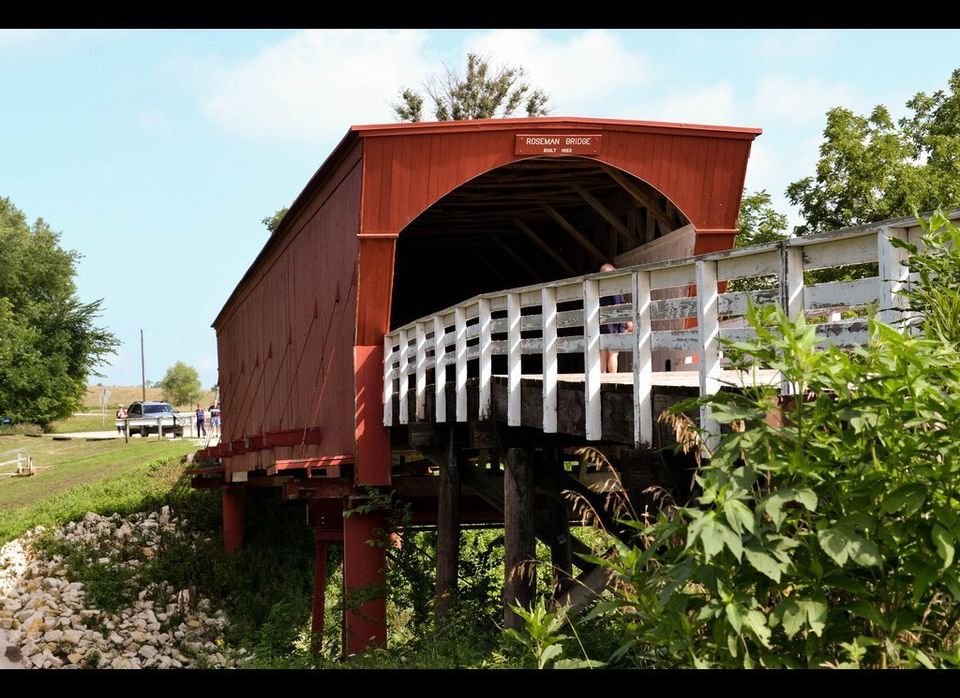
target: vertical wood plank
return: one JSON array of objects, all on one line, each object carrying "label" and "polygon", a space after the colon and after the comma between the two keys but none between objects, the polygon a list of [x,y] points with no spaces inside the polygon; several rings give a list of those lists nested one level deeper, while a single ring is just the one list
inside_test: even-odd
[{"label": "vertical wood plank", "polygon": [[467,394],[466,390],[467,378],[467,365],[466,312],[464,307],[456,307],[455,312],[456,353],[455,358],[456,420],[460,422],[467,422]]},{"label": "vertical wood plank", "polygon": [[632,277],[632,308],[634,328],[633,360],[634,412],[634,439],[636,448],[653,442],[652,374],[652,329],[650,313],[651,304],[650,295],[650,272],[633,272]]},{"label": "vertical wood plank", "polygon": [[[804,312],[804,285],[803,262],[803,248],[788,246],[781,242],[780,253],[779,290],[781,307],[792,321]],[[786,395],[795,395],[798,387],[786,380],[781,380],[781,394]]]},{"label": "vertical wood plank", "polygon": [[441,423],[446,421],[446,356],[446,334],[443,320],[441,315],[436,315],[433,321],[434,345],[435,418],[436,422]]},{"label": "vertical wood plank", "polygon": [[558,370],[557,347],[557,314],[556,289],[552,287],[544,287],[541,293],[542,340],[543,388],[543,432],[552,434],[557,432],[558,399],[557,386]]},{"label": "vertical wood plank", "polygon": [[479,338],[479,420],[486,420],[491,416],[492,400],[492,329],[490,303],[489,299],[481,298],[478,302],[479,325],[480,329]]},{"label": "vertical wood plank", "polygon": [[410,356],[410,352],[408,330],[400,330],[400,358],[398,376],[399,374],[399,418],[400,424],[405,424],[409,423],[408,395],[408,365]]},{"label": "vertical wood plank", "polygon": [[521,363],[520,294],[511,292],[507,297],[508,325],[508,426],[521,426],[521,383],[522,367]]},{"label": "vertical wood plank", "polygon": [[393,347],[393,337],[387,333],[384,338],[384,426],[392,426],[393,422],[393,407],[392,403],[393,391],[393,364],[394,360]]},{"label": "vertical wood plank", "polygon": [[[719,378],[720,366],[719,343],[719,325],[717,277],[717,262],[700,260],[696,262],[697,309],[700,350],[699,364],[700,396],[715,394],[720,388]],[[705,445],[711,451],[716,447],[719,435],[719,425],[713,417],[709,406],[701,406],[700,427],[706,432]]]},{"label": "vertical wood plank", "polygon": [[437,540],[435,602],[436,616],[439,620],[447,616],[455,600],[457,592],[459,556],[461,482],[459,468],[459,450],[455,441],[454,425],[451,425],[446,458],[438,458],[440,470],[437,518]]},{"label": "vertical wood plank", "polygon": [[599,282],[594,279],[588,279],[583,282],[584,353],[585,383],[585,439],[590,440],[600,440],[602,436],[601,409],[601,375],[600,352],[599,299]]},{"label": "vertical wood plank", "polygon": [[416,356],[415,373],[416,395],[415,415],[417,421],[424,421],[426,418],[425,412],[426,396],[426,334],[423,322],[415,324],[415,344]]},{"label": "vertical wood plank", "polygon": [[878,319],[887,325],[899,326],[905,318],[904,312],[908,305],[905,298],[898,294],[906,289],[909,281],[909,269],[902,264],[907,261],[909,255],[907,251],[892,245],[889,239],[894,238],[907,241],[907,229],[884,227],[877,234],[879,278],[879,306]]}]

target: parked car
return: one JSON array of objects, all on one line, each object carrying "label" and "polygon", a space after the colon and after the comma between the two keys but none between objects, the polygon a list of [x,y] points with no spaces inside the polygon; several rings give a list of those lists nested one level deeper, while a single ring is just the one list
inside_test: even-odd
[{"label": "parked car", "polygon": [[[127,411],[127,420],[131,434],[137,433],[145,437],[152,433],[156,434],[162,424],[164,434],[172,433],[177,437],[182,437],[184,419],[178,417],[174,409],[169,403],[150,401],[144,402],[138,401],[131,403]],[[124,428],[124,420],[116,420],[116,427]]]}]

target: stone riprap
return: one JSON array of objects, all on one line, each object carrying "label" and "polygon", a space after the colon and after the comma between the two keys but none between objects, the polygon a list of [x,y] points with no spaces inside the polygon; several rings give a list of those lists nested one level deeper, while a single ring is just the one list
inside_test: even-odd
[{"label": "stone riprap", "polygon": [[[244,652],[232,657],[222,645],[222,632],[229,622],[222,610],[213,610],[210,601],[190,589],[176,589],[168,583],[143,584],[138,573],[164,552],[172,541],[195,546],[200,539],[184,532],[184,520],[178,520],[166,505],[158,512],[121,517],[87,513],[84,518],[49,532],[41,525],[0,548],[0,629],[5,629],[8,643],[19,648],[24,666],[39,668],[154,668],[233,667],[241,663]],[[119,573],[117,579],[125,579],[131,596],[137,599],[116,613],[96,607],[87,597],[83,584],[62,554],[66,551],[80,552],[90,564]],[[69,555],[76,565],[78,555]]]}]

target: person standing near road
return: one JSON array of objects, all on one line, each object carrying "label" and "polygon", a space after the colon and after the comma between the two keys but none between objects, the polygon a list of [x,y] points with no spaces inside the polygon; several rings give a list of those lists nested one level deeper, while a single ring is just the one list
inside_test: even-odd
[{"label": "person standing near road", "polygon": [[221,411],[218,404],[211,404],[209,408],[211,425],[211,432],[213,436],[219,437],[220,435],[221,424],[220,417]]},{"label": "person standing near road", "polygon": [[203,407],[199,404],[197,404],[197,408],[195,413],[197,426],[197,432],[198,438],[201,434],[205,439],[207,436],[204,423],[205,423],[205,413]]},{"label": "person standing near road", "polygon": [[[116,418],[117,420],[121,420],[126,419],[127,415],[127,411],[122,404],[117,407]],[[117,425],[117,429],[119,434],[123,434],[124,430],[123,425]]]}]

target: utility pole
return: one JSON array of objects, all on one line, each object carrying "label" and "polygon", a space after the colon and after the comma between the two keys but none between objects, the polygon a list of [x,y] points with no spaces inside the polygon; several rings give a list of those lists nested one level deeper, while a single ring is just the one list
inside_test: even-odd
[{"label": "utility pole", "polygon": [[146,401],[145,390],[145,375],[144,352],[144,348],[143,331],[141,328],[140,332],[141,344],[141,363],[142,385],[142,401],[145,402]]}]

